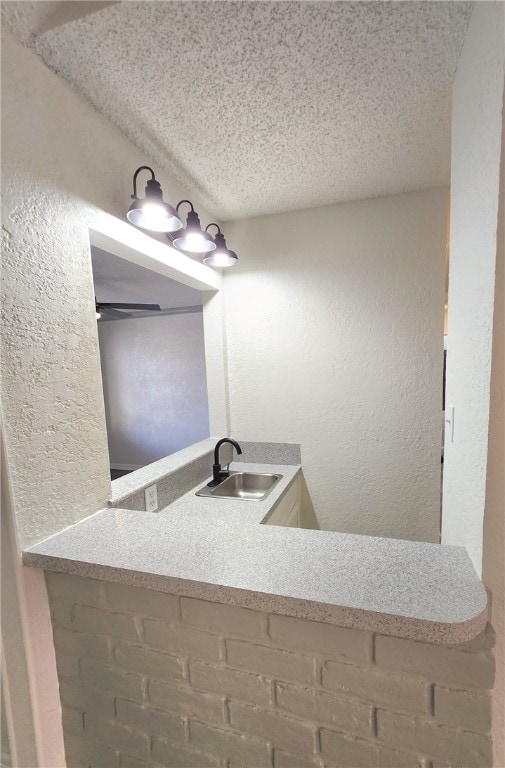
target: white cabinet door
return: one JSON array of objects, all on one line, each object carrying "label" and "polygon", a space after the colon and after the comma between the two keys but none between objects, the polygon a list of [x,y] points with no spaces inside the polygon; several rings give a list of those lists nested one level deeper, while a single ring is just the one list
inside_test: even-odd
[{"label": "white cabinet door", "polygon": [[298,477],[290,487],[275,507],[269,518],[266,522],[266,524],[282,526],[300,527],[300,512],[301,490],[300,480]]},{"label": "white cabinet door", "polygon": [[284,524],[287,527],[300,527],[300,504],[297,500],[293,506],[291,510],[288,515]]}]

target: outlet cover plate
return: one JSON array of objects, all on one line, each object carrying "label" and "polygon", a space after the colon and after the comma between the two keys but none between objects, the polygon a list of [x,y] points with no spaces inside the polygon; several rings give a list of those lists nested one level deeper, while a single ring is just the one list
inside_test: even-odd
[{"label": "outlet cover plate", "polygon": [[156,484],[153,484],[145,489],[145,501],[146,511],[150,512],[154,512],[158,509],[157,488]]}]

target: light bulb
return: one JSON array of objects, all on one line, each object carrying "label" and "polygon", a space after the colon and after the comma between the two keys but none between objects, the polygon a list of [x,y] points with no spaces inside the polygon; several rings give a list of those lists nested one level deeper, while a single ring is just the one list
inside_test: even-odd
[{"label": "light bulb", "polygon": [[146,203],[142,206],[142,210],[146,220],[155,224],[158,223],[165,223],[168,218],[167,212],[164,206],[156,203],[150,202],[151,203]]},{"label": "light bulb", "polygon": [[189,232],[184,239],[185,249],[192,252],[199,252],[205,242],[205,239],[201,233],[193,233]]},{"label": "light bulb", "polygon": [[203,258],[203,263],[209,266],[218,267],[224,268],[236,265],[238,262],[238,258],[230,250],[229,252],[223,251],[217,251],[209,254]]},{"label": "light bulb", "polygon": [[141,201],[135,200],[132,204],[127,214],[127,219],[134,225],[151,231],[164,232],[173,232],[177,231],[181,228],[182,224],[172,207],[162,201],[159,202],[151,200],[147,201]]},{"label": "light bulb", "polygon": [[175,239],[173,242],[174,247],[180,250],[192,253],[206,253],[215,249],[216,248],[215,244],[210,237],[206,237],[204,233],[192,231],[191,230],[186,232],[180,237]]}]

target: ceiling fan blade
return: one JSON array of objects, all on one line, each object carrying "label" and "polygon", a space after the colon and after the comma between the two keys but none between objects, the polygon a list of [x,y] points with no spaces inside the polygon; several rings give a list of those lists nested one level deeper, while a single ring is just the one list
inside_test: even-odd
[{"label": "ceiling fan blade", "polygon": [[133,316],[129,313],[118,311],[110,307],[98,304],[97,307],[98,311],[107,317],[116,318],[128,318]]},{"label": "ceiling fan blade", "polygon": [[150,311],[160,311],[160,305],[158,304],[127,303],[111,302],[98,302],[98,307],[104,308],[123,309],[130,309]]}]

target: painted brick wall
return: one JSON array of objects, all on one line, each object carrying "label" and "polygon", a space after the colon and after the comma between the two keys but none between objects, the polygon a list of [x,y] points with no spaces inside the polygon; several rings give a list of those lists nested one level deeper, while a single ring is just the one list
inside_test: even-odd
[{"label": "painted brick wall", "polygon": [[144,766],[250,768],[357,768],[373,766],[377,768],[480,768],[492,764],[490,698],[494,675],[493,646],[495,637],[491,628],[471,642],[456,646],[439,646],[380,635],[115,584],[51,573],[47,574],[61,695],[68,768],[140,768]]}]

